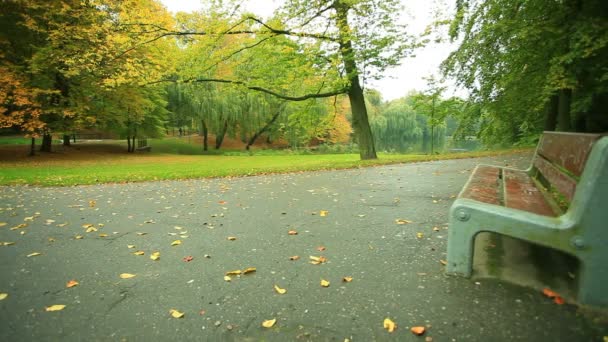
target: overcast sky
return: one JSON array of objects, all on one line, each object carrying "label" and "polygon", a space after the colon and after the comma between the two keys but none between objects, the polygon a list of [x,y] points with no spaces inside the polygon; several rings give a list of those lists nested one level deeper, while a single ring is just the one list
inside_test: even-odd
[{"label": "overcast sky", "polygon": [[[402,61],[402,65],[386,72],[384,78],[370,85],[381,92],[385,100],[391,100],[404,96],[411,90],[425,90],[426,82],[423,78],[432,75],[438,75],[438,66],[454,48],[451,44],[432,44],[423,49],[416,50],[416,57],[407,58]],[[406,9],[406,14],[399,19],[407,24],[409,34],[419,34],[432,20],[432,5],[436,0],[402,0]],[[269,17],[275,8],[280,4],[281,0],[252,0],[244,2],[245,7],[251,11],[263,17]],[[187,12],[196,10],[200,8],[201,0],[160,0],[171,12],[183,11]],[[462,96],[466,93],[451,86],[451,82],[447,82],[448,88],[444,96],[458,95]],[[453,2],[448,0],[448,4]]]}]

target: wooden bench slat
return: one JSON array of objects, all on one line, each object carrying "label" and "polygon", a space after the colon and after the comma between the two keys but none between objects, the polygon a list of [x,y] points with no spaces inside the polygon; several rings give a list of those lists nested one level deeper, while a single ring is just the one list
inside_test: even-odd
[{"label": "wooden bench slat", "polygon": [[544,132],[538,148],[538,153],[549,161],[562,167],[578,177],[581,175],[593,144],[602,136],[598,134],[567,133],[561,132]]},{"label": "wooden bench slat", "polygon": [[542,174],[552,186],[553,186],[571,202],[574,196],[576,188],[577,182],[573,179],[567,175],[562,172],[541,156],[537,156],[534,161],[534,165]]},{"label": "wooden bench slat", "polygon": [[474,170],[467,187],[463,191],[460,196],[461,197],[467,198],[486,203],[500,205],[499,181],[500,169],[501,168],[489,166],[479,166]]},{"label": "wooden bench slat", "polygon": [[523,210],[546,216],[557,216],[540,190],[536,186],[530,176],[526,173],[522,171],[510,170],[504,169],[503,174],[504,188],[505,206],[510,208]]}]

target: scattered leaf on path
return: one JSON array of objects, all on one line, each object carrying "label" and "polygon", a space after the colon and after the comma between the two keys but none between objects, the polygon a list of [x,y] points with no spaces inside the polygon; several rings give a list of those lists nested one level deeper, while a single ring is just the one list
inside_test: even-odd
[{"label": "scattered leaf on path", "polygon": [[3,227],[7,225],[7,222],[0,222],[0,227]]},{"label": "scattered leaf on path", "polygon": [[386,318],[385,318],[383,322],[383,327],[386,329],[391,333],[395,331],[397,327],[396,323],[391,320],[392,319]]},{"label": "scattered leaf on path", "polygon": [[299,260],[300,258],[300,257],[296,255],[294,256],[289,257],[289,260],[294,261]]},{"label": "scattered leaf on path", "polygon": [[243,272],[240,270],[233,270],[235,271],[230,271],[225,273],[225,275],[229,276],[232,275],[239,275]]},{"label": "scattered leaf on path", "polygon": [[228,238],[227,236],[227,240],[231,241],[235,241],[237,238],[233,236],[229,236]]},{"label": "scattered leaf on path", "polygon": [[345,277],[343,277],[342,280],[344,282],[352,282],[353,278],[354,277],[347,276]]},{"label": "scattered leaf on path", "polygon": [[326,249],[326,247],[322,246],[320,246],[316,248],[318,252],[319,251],[325,251]]},{"label": "scattered leaf on path", "polygon": [[156,251],[151,254],[150,259],[154,260],[155,261],[159,260],[160,256],[160,252]]},{"label": "scattered leaf on path", "polygon": [[96,201],[94,200],[89,200],[89,207],[94,208],[96,205]]},{"label": "scattered leaf on path", "polygon": [[136,234],[140,236],[148,235],[147,234],[147,232],[137,232]]},{"label": "scattered leaf on path", "polygon": [[98,231],[98,229],[94,227],[88,227],[85,232],[87,233],[94,232]]},{"label": "scattered leaf on path", "polygon": [[125,279],[127,279],[132,278],[136,276],[135,274],[126,273],[122,273],[121,275],[120,273],[120,278]]},{"label": "scattered leaf on path", "polygon": [[395,220],[396,224],[402,225],[412,223],[412,221],[404,219],[397,219]]},{"label": "scattered leaf on path", "polygon": [[417,232],[416,235],[417,238],[420,239],[424,237],[423,233],[419,232]]},{"label": "scattered leaf on path", "polygon": [[145,255],[145,252],[140,250],[135,252],[132,254],[139,256]]},{"label": "scattered leaf on path", "polygon": [[441,230],[440,229],[439,227],[433,227],[433,231],[437,232]]},{"label": "scattered leaf on path", "polygon": [[270,320],[265,320],[262,322],[262,326],[266,328],[270,328],[274,326],[276,322],[276,319],[272,319]]},{"label": "scattered leaf on path", "polygon": [[21,223],[23,224],[20,224],[9,229],[11,230],[15,230],[24,228],[28,226],[29,225],[25,223]]},{"label": "scattered leaf on path", "polygon": [[67,282],[66,287],[69,288],[79,285],[79,284],[80,283],[75,280],[71,280]]},{"label": "scattered leaf on path", "polygon": [[410,329],[410,330],[412,333],[419,336],[424,334],[426,330],[425,327],[421,326],[415,326]]},{"label": "scattered leaf on path", "polygon": [[57,305],[48,306],[50,307],[45,307],[45,311],[49,312],[54,311],[59,311],[63,310],[66,306],[67,305],[61,305],[55,304]]},{"label": "scattered leaf on path", "polygon": [[554,303],[558,304],[559,305],[563,305],[565,303],[564,299],[560,296],[556,296],[554,299]]},{"label": "scattered leaf on path", "polygon": [[181,240],[176,240],[172,242],[171,245],[172,246],[176,246],[181,244],[182,243]]},{"label": "scattered leaf on path", "polygon": [[108,234],[102,233],[98,235],[100,236],[98,237],[103,237],[101,238],[105,237],[108,237]]},{"label": "scattered leaf on path", "polygon": [[314,256],[309,256],[310,260],[311,260],[310,263],[313,264],[317,265],[323,263],[327,261],[327,259],[325,257],[321,256],[318,257]]},{"label": "scattered leaf on path", "polygon": [[3,246],[8,246],[13,245],[16,243],[14,242],[0,242],[0,245]]},{"label": "scattered leaf on path", "polygon": [[281,288],[277,285],[274,285],[274,287],[275,291],[279,294],[284,294],[288,291],[285,289]]},{"label": "scattered leaf on path", "polygon": [[193,260],[193,257],[191,256],[187,256],[183,258],[184,263],[185,262],[189,262]]},{"label": "scattered leaf on path", "polygon": [[179,310],[172,309],[171,308],[170,313],[173,318],[180,318],[184,317],[185,314],[182,312],[177,311]]},{"label": "scattered leaf on path", "polygon": [[321,278],[320,285],[323,287],[328,287],[330,286],[330,282],[326,280],[322,279]]},{"label": "scattered leaf on path", "polygon": [[79,235],[77,235],[73,238],[77,240],[83,239],[83,236]]},{"label": "scattered leaf on path", "polygon": [[288,235],[298,235],[298,232],[294,230],[289,230],[288,233]]},{"label": "scattered leaf on path", "polygon": [[446,266],[447,265],[447,261],[445,260],[441,260],[439,261],[442,265]]},{"label": "scattered leaf on path", "polygon": [[550,298],[554,298],[559,296],[559,294],[553,291],[548,288],[544,288],[543,291],[542,291],[545,296]]},{"label": "scattered leaf on path", "polygon": [[320,212],[320,216],[323,217],[327,216],[329,212],[325,210],[321,210]]},{"label": "scattered leaf on path", "polygon": [[42,254],[38,252],[34,252],[27,255],[27,257],[30,257],[39,256]]},{"label": "scattered leaf on path", "polygon": [[3,300],[7,298],[8,296],[8,294],[6,293],[0,293],[0,300]]},{"label": "scattered leaf on path", "polygon": [[243,275],[251,273],[256,272],[257,269],[254,267],[249,267],[242,271],[242,273]]},{"label": "scattered leaf on path", "polygon": [[130,249],[135,248],[135,245],[128,245],[126,246]]},{"label": "scattered leaf on path", "polygon": [[224,281],[229,282],[233,279],[229,276],[227,275],[225,276],[224,277]]}]

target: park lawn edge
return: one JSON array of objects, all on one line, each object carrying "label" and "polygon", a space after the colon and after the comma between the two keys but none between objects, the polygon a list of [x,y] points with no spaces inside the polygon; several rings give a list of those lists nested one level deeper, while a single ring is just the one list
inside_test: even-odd
[{"label": "park lawn edge", "polygon": [[[33,165],[21,165],[5,167],[0,163],[3,170],[0,174],[0,186],[17,186],[22,185],[46,187],[62,187],[99,184],[134,183],[140,182],[224,178],[320,171],[341,170],[380,166],[443,160],[490,157],[508,154],[530,152],[530,148],[519,148],[504,150],[484,151],[430,155],[408,155],[380,154],[379,159],[369,160],[336,160],[325,163],[321,162],[311,165],[290,164],[285,166],[277,165],[257,165],[253,168],[241,169],[232,164],[217,164],[218,168],[209,168],[196,171],[187,168],[188,163],[184,163],[182,172],[175,172],[163,173],[162,165],[155,165],[151,168],[146,167],[145,161],[140,162],[122,163],[118,160],[115,165],[108,165],[107,161],[102,165],[92,164],[77,166],[51,165],[47,166]],[[225,160],[235,160],[240,158],[279,159],[288,159],[293,156],[257,156],[219,156]],[[188,159],[202,161],[206,156],[179,156]],[[332,154],[318,155],[294,156],[302,158],[318,158]],[[104,168],[108,168],[105,173],[94,173]],[[346,155],[336,154],[336,157]]]}]

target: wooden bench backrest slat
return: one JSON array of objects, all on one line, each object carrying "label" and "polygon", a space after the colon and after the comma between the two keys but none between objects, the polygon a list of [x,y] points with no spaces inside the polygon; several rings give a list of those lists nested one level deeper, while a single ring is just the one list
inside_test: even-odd
[{"label": "wooden bench backrest slat", "polygon": [[534,161],[534,167],[538,169],[549,182],[562,194],[566,197],[570,203],[573,199],[576,188],[577,182],[569,176],[550,163],[545,158],[541,156],[537,156]]},{"label": "wooden bench backrest slat", "polygon": [[[539,155],[543,156],[546,160],[567,170],[577,177],[581,176],[593,144],[600,138],[600,134],[563,133],[565,132],[544,132],[543,136],[540,143],[537,151]],[[554,180],[548,177],[548,179],[552,184]]]}]

